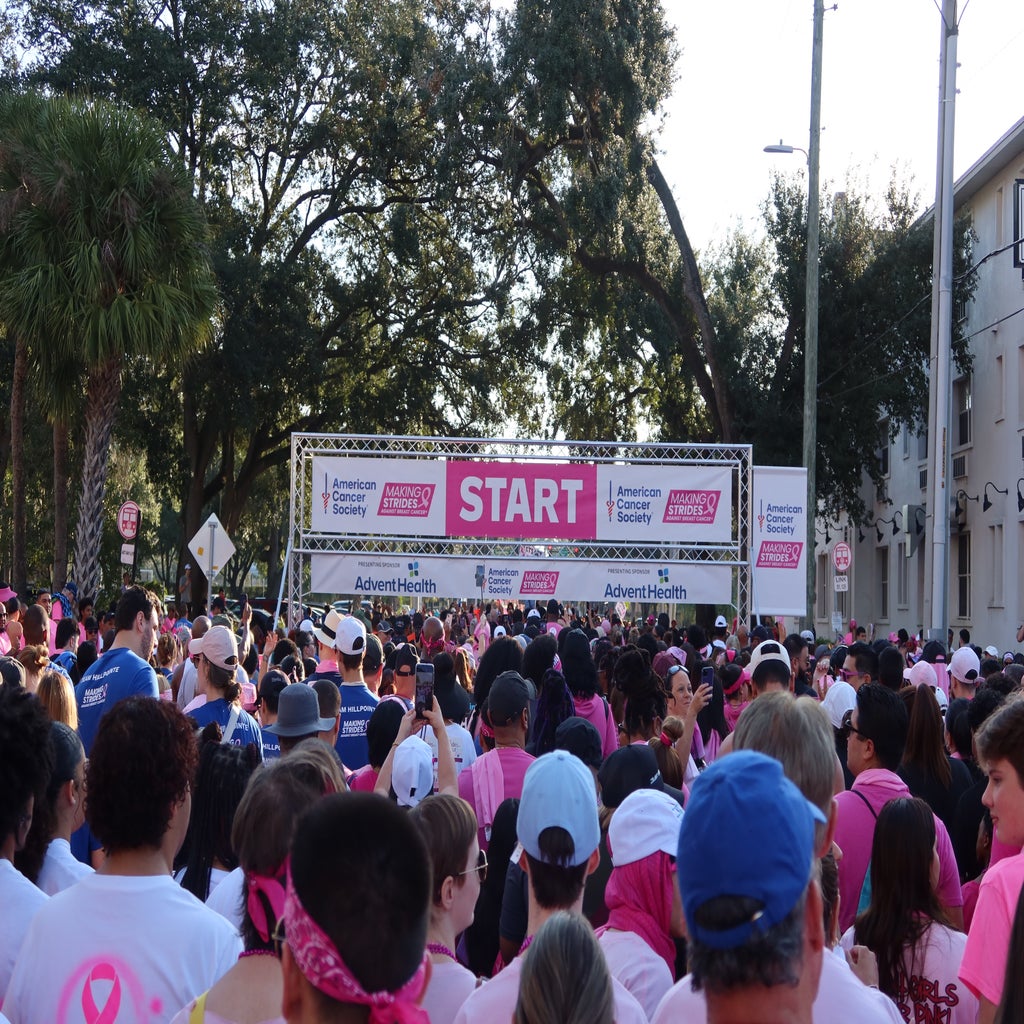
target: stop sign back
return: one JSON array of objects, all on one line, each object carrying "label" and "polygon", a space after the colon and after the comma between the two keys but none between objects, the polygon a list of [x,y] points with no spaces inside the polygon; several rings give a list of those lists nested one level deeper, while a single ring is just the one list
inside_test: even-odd
[{"label": "stop sign back", "polygon": [[127,501],[119,508],[117,520],[118,531],[124,540],[131,541],[137,536],[140,516],[139,506],[133,501]]},{"label": "stop sign back", "polygon": [[834,547],[832,553],[832,562],[837,572],[845,573],[849,569],[852,559],[852,552],[849,544],[842,542],[838,542]]}]

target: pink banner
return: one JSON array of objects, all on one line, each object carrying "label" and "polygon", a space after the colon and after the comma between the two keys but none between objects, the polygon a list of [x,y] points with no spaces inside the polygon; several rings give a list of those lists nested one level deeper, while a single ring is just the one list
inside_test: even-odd
[{"label": "pink banner", "polygon": [[597,471],[594,465],[564,464],[478,463],[452,460],[446,464],[446,528],[449,536],[558,538],[588,540],[597,537]]}]

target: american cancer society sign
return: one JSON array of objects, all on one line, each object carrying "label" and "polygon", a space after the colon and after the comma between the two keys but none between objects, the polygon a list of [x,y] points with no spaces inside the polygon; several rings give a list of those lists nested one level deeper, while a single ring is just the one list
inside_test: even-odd
[{"label": "american cancer society sign", "polygon": [[752,613],[760,615],[781,615],[802,616],[806,614],[807,578],[806,568],[807,504],[807,488],[806,469],[785,467],[755,467],[753,473],[752,569]]},{"label": "american cancer society sign", "polygon": [[705,564],[614,562],[556,559],[477,559],[461,557],[397,555],[324,554],[311,556],[311,588],[313,593],[356,593],[375,596],[447,596],[482,592],[484,599],[546,599],[552,597],[582,600],[693,603],[728,603],[731,592],[731,572],[728,566]]},{"label": "american cancer society sign", "polygon": [[616,542],[655,541],[666,543],[728,543],[732,533],[732,479],[729,467],[488,461],[345,458],[323,456],[312,459],[313,487],[311,530],[320,533],[441,537],[592,540]]}]

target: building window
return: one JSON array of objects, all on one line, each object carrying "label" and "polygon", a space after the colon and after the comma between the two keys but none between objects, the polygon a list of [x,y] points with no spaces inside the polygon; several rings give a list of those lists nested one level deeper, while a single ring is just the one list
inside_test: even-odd
[{"label": "building window", "polygon": [[897,580],[897,607],[901,609],[909,608],[909,577],[910,559],[907,552],[907,541],[903,541],[897,549],[897,564],[896,568]]},{"label": "building window", "polygon": [[956,618],[961,619],[971,619],[971,567],[970,532],[963,532],[957,538],[956,601]]},{"label": "building window", "polygon": [[918,436],[918,460],[923,462],[927,460],[928,456],[928,429],[926,424]]},{"label": "building window", "polygon": [[889,617],[889,545],[876,549],[876,555],[878,567],[877,575],[878,587],[878,602],[879,616],[882,621],[887,621]]},{"label": "building window", "polygon": [[972,402],[970,377],[962,377],[954,382],[953,388],[954,418],[954,446],[964,446],[971,444],[972,434],[972,425],[971,420]]},{"label": "building window", "polygon": [[883,419],[879,425],[880,445],[877,453],[878,457],[880,473],[882,477],[888,477],[890,470],[890,450],[889,423],[888,419]]},{"label": "building window", "polygon": [[1002,355],[996,356],[996,376],[995,415],[995,421],[998,422],[1004,418],[1005,412],[1004,401],[1005,385],[1004,360]]},{"label": "building window", "polygon": [[989,603],[991,607],[1002,607],[1004,603],[1004,530],[1002,524],[996,524],[989,527],[990,539],[991,571],[990,575],[991,583],[991,594]]},{"label": "building window", "polygon": [[816,619],[828,619],[830,614],[828,603],[828,590],[830,578],[829,569],[829,558],[828,554],[818,555],[816,578]]}]

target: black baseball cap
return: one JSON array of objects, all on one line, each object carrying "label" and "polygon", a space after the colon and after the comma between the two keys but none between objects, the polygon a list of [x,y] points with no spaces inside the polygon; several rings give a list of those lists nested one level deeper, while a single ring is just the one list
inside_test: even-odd
[{"label": "black baseball cap", "polygon": [[589,767],[596,769],[600,768],[603,758],[602,738],[596,727],[588,720],[579,716],[573,716],[566,719],[557,726],[555,737],[555,748],[565,750],[573,754]]}]

